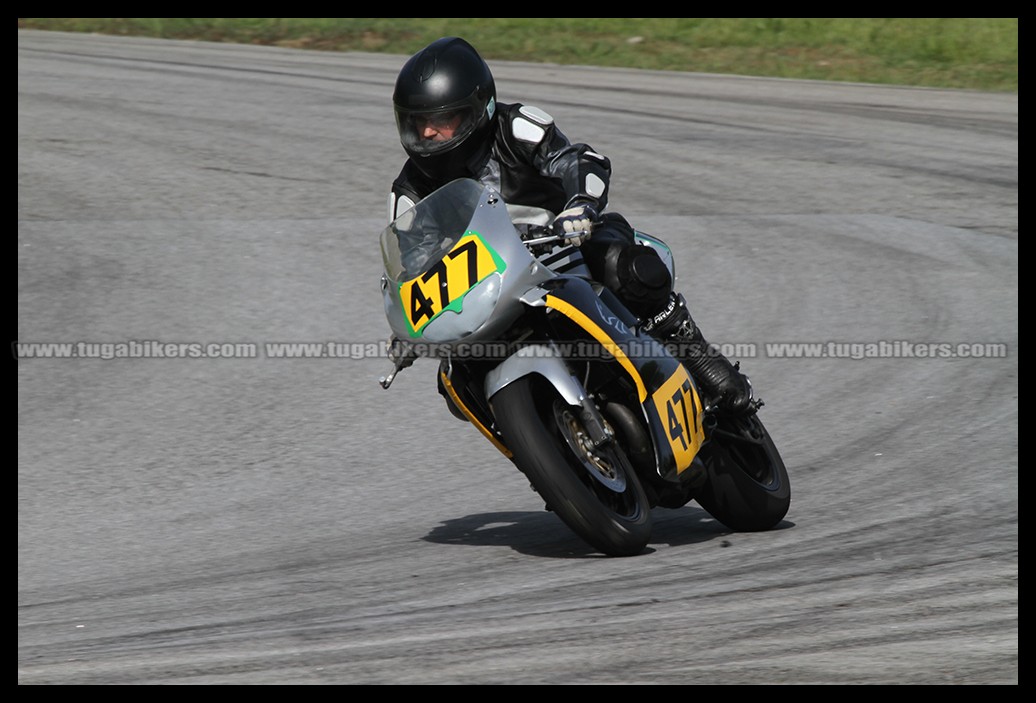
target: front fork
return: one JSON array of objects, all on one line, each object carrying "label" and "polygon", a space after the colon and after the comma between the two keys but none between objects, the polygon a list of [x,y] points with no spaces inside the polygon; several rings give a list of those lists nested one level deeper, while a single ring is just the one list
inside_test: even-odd
[{"label": "front fork", "polygon": [[579,381],[572,374],[565,360],[554,345],[537,344],[523,347],[487,374],[485,384],[485,396],[490,399],[505,386],[518,379],[531,374],[539,375],[552,385],[568,404],[580,408],[580,418],[594,447],[600,447],[614,438],[596,404]]}]

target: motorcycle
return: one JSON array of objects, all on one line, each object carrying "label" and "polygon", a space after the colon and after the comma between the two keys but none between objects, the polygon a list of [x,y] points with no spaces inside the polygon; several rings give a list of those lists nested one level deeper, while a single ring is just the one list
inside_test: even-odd
[{"label": "motorcycle", "polygon": [[[732,531],[766,531],[782,521],[791,503],[787,468],[758,414],[759,400],[748,413],[731,417],[704,405],[693,377],[665,344],[640,330],[640,324],[611,291],[591,281],[577,249],[565,240],[585,233],[554,235],[547,225],[507,205],[498,192],[473,180],[461,179],[447,184],[392,221],[379,237],[384,264],[381,282],[386,317],[397,348],[393,370],[379,381],[386,390],[401,370],[423,356],[440,360],[438,384],[451,412],[472,425],[526,476],[549,510],[591,547],[609,556],[640,555],[651,539],[653,507],[677,509],[693,500]],[[673,274],[672,253],[661,239],[637,231],[637,244],[655,247]]]}]

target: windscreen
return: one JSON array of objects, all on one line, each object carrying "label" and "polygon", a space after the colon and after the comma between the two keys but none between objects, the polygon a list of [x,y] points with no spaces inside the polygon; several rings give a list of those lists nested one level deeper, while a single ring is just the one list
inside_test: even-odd
[{"label": "windscreen", "polygon": [[479,203],[483,187],[474,180],[461,179],[452,182],[425,198],[412,208],[403,213],[384,230],[380,238],[386,275],[397,283],[415,278],[433,265],[456,244],[465,233]]}]

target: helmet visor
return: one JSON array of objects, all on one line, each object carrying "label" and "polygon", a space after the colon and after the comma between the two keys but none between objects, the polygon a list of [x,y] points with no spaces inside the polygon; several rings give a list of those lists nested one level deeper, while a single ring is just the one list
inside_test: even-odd
[{"label": "helmet visor", "polygon": [[429,155],[447,151],[457,146],[473,132],[478,123],[479,117],[477,104],[469,103],[431,110],[410,110],[396,106],[396,121],[403,146],[410,152],[422,155]]}]

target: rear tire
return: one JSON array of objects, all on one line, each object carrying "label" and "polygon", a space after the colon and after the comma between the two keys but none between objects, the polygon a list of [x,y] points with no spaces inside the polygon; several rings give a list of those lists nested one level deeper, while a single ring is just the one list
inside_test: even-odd
[{"label": "rear tire", "polygon": [[517,379],[500,390],[492,399],[493,410],[500,430],[517,466],[523,471],[549,508],[573,531],[594,548],[610,556],[630,556],[640,554],[648,543],[652,529],[652,518],[646,494],[622,448],[614,441],[598,448],[590,447],[579,414],[580,408],[568,405],[551,385],[537,374]]},{"label": "rear tire", "polygon": [[710,440],[702,450],[702,457],[708,476],[705,486],[694,496],[697,502],[718,521],[734,531],[761,531],[773,528],[785,517],[790,505],[790,482],[785,465],[768,432],[756,414],[746,417],[720,418]]}]

